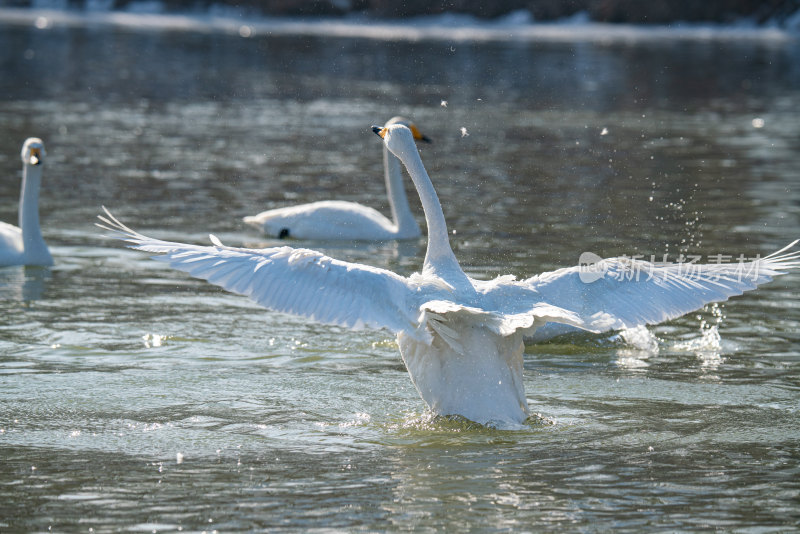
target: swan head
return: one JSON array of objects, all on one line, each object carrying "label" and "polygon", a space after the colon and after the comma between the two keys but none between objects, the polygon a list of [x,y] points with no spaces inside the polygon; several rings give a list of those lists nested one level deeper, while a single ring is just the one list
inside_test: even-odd
[{"label": "swan head", "polygon": [[41,139],[37,138],[28,138],[23,145],[21,153],[21,158],[24,165],[30,165],[34,166],[41,165],[44,161],[46,155],[44,145]]},{"label": "swan head", "polygon": [[431,139],[422,133],[414,123],[410,120],[404,117],[400,116],[395,116],[385,123],[384,127],[388,127],[396,124],[400,124],[406,126],[411,132],[413,136],[416,141],[422,141],[427,143],[431,143]]},{"label": "swan head", "polygon": [[383,139],[385,146],[396,156],[402,160],[404,156],[408,154],[409,150],[415,148],[413,132],[405,124],[394,124],[386,127],[372,126],[372,131]]}]

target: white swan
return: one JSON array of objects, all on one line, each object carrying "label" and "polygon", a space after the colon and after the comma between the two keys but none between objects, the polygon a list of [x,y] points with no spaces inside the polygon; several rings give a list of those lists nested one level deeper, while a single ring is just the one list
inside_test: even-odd
[{"label": "white swan", "polygon": [[23,144],[21,155],[23,166],[23,173],[18,216],[19,227],[0,221],[0,266],[19,265],[35,265],[48,266],[53,264],[53,260],[48,248],[42,236],[39,219],[39,193],[43,166],[45,158],[45,151],[43,142],[37,138],[28,138]]},{"label": "white swan", "polygon": [[584,272],[577,266],[518,281],[511,275],[484,282],[470,278],[462,271],[452,251],[440,203],[416,149],[411,131],[400,124],[384,128],[374,127],[390,151],[402,161],[410,173],[422,201],[429,235],[422,272],[406,278],[384,269],[339,261],[310,250],[282,247],[257,250],[227,247],[211,235],[212,246],[198,246],[151,239],[128,228],[107,212],[99,226],[114,231],[116,237],[130,243],[133,248],[163,255],[154,258],[233,292],[246,295],[269,309],[303,316],[319,322],[355,328],[385,328],[396,334],[402,358],[418,391],[433,412],[442,415],[456,414],[479,423],[504,426],[521,424],[530,413],[523,388],[523,338],[547,322],[563,323],[594,332],[625,328],[672,319],[714,301],[725,300],[798,266],[798,253],[779,252],[753,263],[708,265],[688,273],[679,263],[663,266],[622,258],[602,260],[591,273],[592,283],[581,282]]},{"label": "white swan", "polygon": [[[384,168],[386,188],[392,216],[390,220],[373,208],[354,202],[332,200],[322,201],[270,210],[251,216],[244,217],[244,222],[262,230],[266,234],[273,237],[313,240],[358,240],[379,241],[399,239],[412,239],[421,236],[420,229],[411,212],[404,187],[400,161],[384,147]],[[416,127],[413,123],[402,117],[393,117],[385,125],[403,124],[411,130],[417,140],[430,141]]]}]

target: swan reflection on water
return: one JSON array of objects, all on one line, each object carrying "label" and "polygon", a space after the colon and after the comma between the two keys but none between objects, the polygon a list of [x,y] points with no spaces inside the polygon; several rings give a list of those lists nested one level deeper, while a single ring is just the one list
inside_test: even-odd
[{"label": "swan reflection on water", "polygon": [[9,301],[31,302],[42,299],[46,287],[46,283],[52,276],[50,269],[46,267],[32,266],[12,266],[0,268],[0,300]]}]

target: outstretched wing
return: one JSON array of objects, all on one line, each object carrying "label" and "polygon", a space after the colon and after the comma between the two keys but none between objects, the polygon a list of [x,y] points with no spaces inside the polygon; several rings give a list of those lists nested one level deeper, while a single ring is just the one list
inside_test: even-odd
[{"label": "outstretched wing", "polygon": [[407,305],[411,291],[406,279],[387,270],[337,260],[311,250],[286,247],[259,249],[225,247],[215,236],[210,236],[213,246],[202,246],[163,241],[145,236],[127,227],[113,216],[106,208],[106,216],[100,216],[100,227],[113,232],[113,237],[128,242],[131,248],[158,254],[154,259],[168,263],[171,267],[219,286],[231,292],[247,296],[263,306],[272,310],[303,316],[318,322],[358,329],[365,327],[386,328],[395,333],[403,331],[415,336],[418,310]]},{"label": "outstretched wing", "polygon": [[800,252],[787,252],[799,242],[795,241],[786,247],[768,256],[750,262],[707,264],[682,263],[658,264],[627,258],[614,258],[602,260],[590,266],[576,266],[538,275],[522,282],[537,291],[544,302],[576,312],[589,328],[600,331],[635,327],[644,324],[654,324],[675,318],[700,308],[709,303],[721,301],[755,288],[788,270],[800,267]]}]

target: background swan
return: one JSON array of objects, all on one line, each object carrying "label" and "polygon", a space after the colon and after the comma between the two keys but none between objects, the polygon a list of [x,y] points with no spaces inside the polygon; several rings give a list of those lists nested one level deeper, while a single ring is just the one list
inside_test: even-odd
[{"label": "background swan", "polygon": [[[266,234],[273,237],[282,238],[330,240],[370,240],[411,239],[421,236],[420,229],[411,212],[404,186],[400,161],[384,147],[384,170],[387,193],[392,215],[391,221],[373,208],[354,202],[331,200],[281,208],[265,211],[254,216],[245,217],[244,222],[262,230]],[[403,124],[411,130],[415,139],[429,142],[428,138],[421,133],[411,121],[402,117],[393,117],[385,125]]]},{"label": "background swan", "polygon": [[[444,415],[456,414],[476,422],[506,427],[522,423],[530,414],[523,387],[523,335],[529,335],[546,322],[562,323],[594,332],[633,327],[674,318],[714,301],[725,300],[798,266],[798,253],[784,253],[789,247],[751,264],[711,264],[689,272],[683,264],[661,265],[621,258],[603,260],[591,283],[583,283],[579,267],[563,269],[520,281],[509,275],[489,281],[472,280],[461,269],[451,249],[442,208],[417,151],[411,131],[400,124],[374,129],[383,139],[386,147],[405,164],[422,200],[429,236],[422,272],[405,277],[383,269],[340,261],[310,250],[282,247],[257,250],[227,247],[211,235],[212,246],[199,246],[155,240],[131,230],[106,211],[102,227],[110,229],[137,249],[160,254],[156,259],[235,293],[246,295],[268,308],[350,328],[385,328],[396,334],[402,358],[419,393],[434,413]],[[627,276],[638,270],[649,276]],[[744,267],[747,277],[736,270]]]},{"label": "background swan", "polygon": [[53,264],[52,257],[41,233],[39,218],[39,193],[43,166],[45,158],[45,151],[43,142],[37,138],[28,138],[23,144],[21,155],[23,166],[22,184],[19,205],[19,227],[0,221],[0,266],[19,265],[35,265],[48,266]]}]

